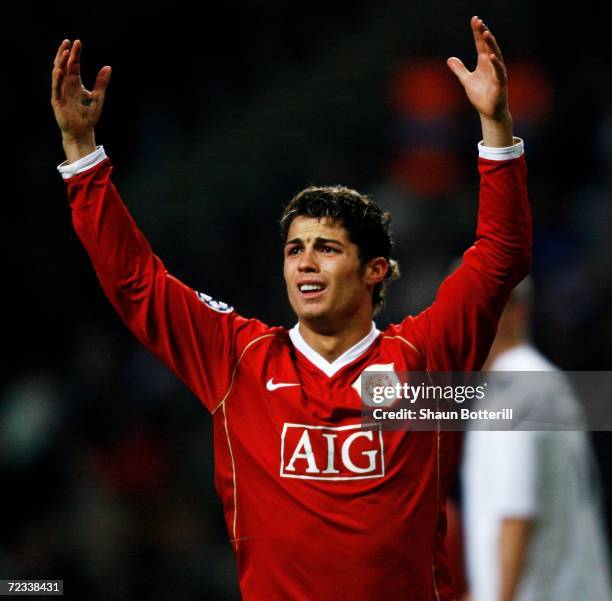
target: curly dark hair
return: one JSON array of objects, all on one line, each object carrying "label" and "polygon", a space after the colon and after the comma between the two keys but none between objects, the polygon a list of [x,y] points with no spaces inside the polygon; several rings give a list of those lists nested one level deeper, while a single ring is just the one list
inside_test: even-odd
[{"label": "curly dark hair", "polygon": [[390,234],[391,215],[383,210],[368,196],[343,186],[310,186],[293,197],[283,211],[280,221],[280,229],[283,242],[286,241],[290,225],[296,217],[329,218],[345,228],[350,241],[358,247],[360,263],[363,268],[370,259],[383,256],[390,264],[384,280],[374,287],[372,297],[374,311],[375,315],[383,307],[388,284],[400,276],[398,263],[390,257],[394,244]]}]

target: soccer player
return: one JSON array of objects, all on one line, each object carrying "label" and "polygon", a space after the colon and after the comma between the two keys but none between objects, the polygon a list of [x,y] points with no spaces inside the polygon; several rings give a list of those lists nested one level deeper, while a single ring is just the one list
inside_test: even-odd
[{"label": "soccer player", "polygon": [[239,316],[231,306],[195,291],[168,274],[129,214],[112,182],[112,164],[93,136],[112,71],[108,65],[99,71],[93,91],[85,90],[80,79],[81,42],[64,40],[57,51],[52,77],[52,104],[68,160],[58,167],[67,185],[74,227],[90,257],[105,294],[134,335],[184,382],[211,413],[214,421],[216,487],[223,504],[226,523],[237,560],[242,596],[248,600],[453,600],[444,556],[445,498],[457,466],[458,435],[446,432],[393,432],[361,428],[360,375],[365,369],[377,365],[396,370],[478,370],[485,360],[509,291],[528,273],[531,257],[531,229],[522,141],[514,137],[507,99],[507,74],[497,42],[482,20],[474,16],[470,21],[478,56],[476,69],[470,72],[457,57],[447,60],[481,118],[483,139],[479,146],[480,200],[475,244],[465,253],[461,267],[443,282],[432,305],[417,316],[411,316],[381,332],[371,320],[393,271],[388,218],[371,199],[345,187],[314,187],[301,192],[287,205],[281,221],[284,240],[284,277],[297,324],[290,331]]},{"label": "soccer player", "polygon": [[[496,395],[512,402],[515,413],[525,416],[522,429],[515,431],[469,431],[466,435],[462,474],[464,498],[464,528],[469,579],[470,601],[611,601],[608,552],[598,492],[600,488],[589,439],[584,431],[530,431],[527,420],[544,418],[551,423],[569,423],[580,424],[584,419],[580,405],[568,387],[559,385],[558,370],[529,342],[532,284],[529,276],[513,290],[500,320],[497,334],[484,367],[489,371],[506,372],[502,391],[488,396],[487,402],[495,404]],[[524,372],[538,372],[531,377]],[[552,372],[549,378],[543,372]]]}]

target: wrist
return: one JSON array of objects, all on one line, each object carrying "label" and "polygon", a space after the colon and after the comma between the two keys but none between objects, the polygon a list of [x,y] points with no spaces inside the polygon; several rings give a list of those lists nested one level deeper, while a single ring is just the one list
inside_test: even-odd
[{"label": "wrist", "polygon": [[510,113],[507,111],[500,116],[496,117],[489,117],[481,114],[480,117],[484,145],[491,147],[506,147],[514,145],[513,130],[513,123]]},{"label": "wrist", "polygon": [[62,135],[62,142],[68,163],[73,163],[85,156],[95,151],[96,147],[95,136],[93,131],[78,137],[70,135]]}]

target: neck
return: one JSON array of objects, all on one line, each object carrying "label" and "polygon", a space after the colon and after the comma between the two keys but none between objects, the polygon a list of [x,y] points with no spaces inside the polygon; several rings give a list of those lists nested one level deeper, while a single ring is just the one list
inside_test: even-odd
[{"label": "neck", "polygon": [[300,333],[304,339],[312,348],[329,362],[332,362],[339,357],[347,350],[364,338],[370,331],[372,327],[371,318],[360,320],[352,325],[354,326],[336,331],[330,330],[329,331],[314,327],[306,322],[300,320],[299,325],[299,329]]}]

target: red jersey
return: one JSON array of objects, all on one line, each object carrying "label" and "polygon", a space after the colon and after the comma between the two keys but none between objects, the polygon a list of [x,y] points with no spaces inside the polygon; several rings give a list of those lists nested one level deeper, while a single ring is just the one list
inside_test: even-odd
[{"label": "red jersey", "polygon": [[361,428],[361,400],[355,384],[366,367],[378,364],[400,371],[468,371],[480,369],[495,335],[497,322],[512,287],[526,275],[530,262],[531,232],[524,157],[507,160],[478,159],[481,178],[477,241],[464,255],[462,265],[441,284],[434,303],[415,318],[411,316],[379,333],[374,325],[367,337],[330,364],[303,341],[297,326],[290,331],[239,316],[230,306],[197,292],[168,274],[131,218],[111,180],[112,165],[107,158],[67,180],[74,226],[92,261],[103,289],[124,322],[142,343],[172,369],[210,411],[214,420],[216,489],[222,501],[230,539],[236,554],[242,595],[246,601],[388,600],[449,601],[453,598],[444,556],[445,500],[458,462],[459,434],[452,432],[383,431]]}]

